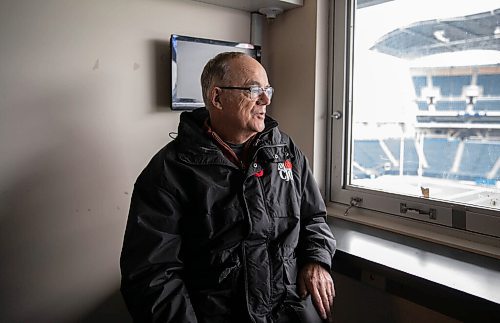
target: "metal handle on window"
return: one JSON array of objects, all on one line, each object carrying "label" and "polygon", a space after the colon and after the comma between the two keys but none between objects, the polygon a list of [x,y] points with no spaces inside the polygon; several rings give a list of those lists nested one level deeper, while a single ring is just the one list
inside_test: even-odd
[{"label": "metal handle on window", "polygon": [[407,207],[406,203],[400,203],[400,213],[405,214],[412,215],[428,215],[430,219],[435,220],[437,217],[437,213],[436,209],[432,208],[429,209],[429,211],[425,211],[417,208],[413,208]]},{"label": "metal handle on window", "polygon": [[336,111],[332,113],[331,117],[332,117],[337,120],[341,119],[342,117],[342,113],[340,111]]}]

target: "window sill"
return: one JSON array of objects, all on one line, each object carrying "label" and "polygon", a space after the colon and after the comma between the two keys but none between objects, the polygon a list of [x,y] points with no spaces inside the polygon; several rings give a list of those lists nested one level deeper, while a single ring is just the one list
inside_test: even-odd
[{"label": "window sill", "polygon": [[347,216],[343,216],[347,206],[342,204],[330,204],[328,208],[329,217],[328,221],[337,240],[338,250],[357,257],[460,291],[495,303],[500,305],[500,261],[500,239],[480,235],[440,226],[432,225],[404,218],[352,207]]},{"label": "window sill", "polygon": [[347,216],[344,215],[347,206],[339,203],[330,203],[327,209],[329,216],[396,233],[401,235],[424,240],[430,242],[458,249],[464,251],[498,259],[500,260],[500,238],[493,237],[467,231],[461,230],[402,217],[387,214],[371,210],[353,207],[349,211]]}]

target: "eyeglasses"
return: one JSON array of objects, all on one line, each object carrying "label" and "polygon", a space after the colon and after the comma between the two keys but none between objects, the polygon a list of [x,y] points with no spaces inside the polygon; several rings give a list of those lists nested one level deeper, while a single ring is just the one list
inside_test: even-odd
[{"label": "eyeglasses", "polygon": [[225,87],[218,87],[222,89],[235,90],[245,90],[249,92],[250,92],[250,96],[252,100],[255,100],[258,99],[264,92],[269,99],[270,100],[271,99],[274,92],[274,88],[269,86],[270,87],[261,87],[257,86],[243,87],[227,86],[223,86]]}]

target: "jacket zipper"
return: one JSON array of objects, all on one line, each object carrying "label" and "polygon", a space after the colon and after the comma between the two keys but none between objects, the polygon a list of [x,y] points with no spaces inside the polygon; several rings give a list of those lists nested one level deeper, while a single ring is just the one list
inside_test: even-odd
[{"label": "jacket zipper", "polygon": [[248,285],[248,274],[246,260],[246,245],[245,241],[243,241],[242,246],[243,263],[244,277],[244,281],[246,305],[247,311],[252,322],[252,323],[256,323],[250,311]]},{"label": "jacket zipper", "polygon": [[[245,291],[246,305],[251,321],[256,322],[251,314],[248,296],[248,287],[246,257],[246,249],[244,241],[242,244],[243,261],[244,263],[245,287]],[[258,151],[264,148],[273,148],[286,146],[288,145],[284,144],[264,145],[257,148],[254,153],[250,162],[254,162],[257,155]],[[272,298],[273,292],[272,278],[273,268],[272,270],[273,265],[270,258],[269,261],[269,280],[268,282],[270,290],[270,294],[269,297]],[[265,200],[263,201],[267,216],[270,218],[271,223],[271,227],[270,231],[274,230],[274,224],[273,219],[270,214],[269,209]],[[249,228],[250,226],[249,235],[252,230],[252,226],[249,212],[245,197],[242,197],[245,203],[245,207],[249,220]],[[262,192],[264,193],[264,189],[263,184],[261,178],[257,179]],[[268,232],[267,240],[266,245],[269,254],[269,236],[270,232]],[[261,139],[257,138],[254,143],[255,147],[257,145],[260,140]],[[244,181],[245,183],[248,176]]]},{"label": "jacket zipper", "polygon": [[268,280],[270,294],[269,296],[270,300],[273,296],[274,294],[273,283],[272,285],[273,277],[273,264],[271,260],[271,257],[269,257],[269,237],[272,231],[274,231],[274,219],[270,214],[269,209],[265,200],[264,195],[264,188],[261,177],[257,178],[259,185],[263,194],[263,203],[267,214],[269,219],[270,219],[270,229],[267,234],[268,234],[267,238],[266,239],[266,248],[268,253],[269,261],[269,282]]}]

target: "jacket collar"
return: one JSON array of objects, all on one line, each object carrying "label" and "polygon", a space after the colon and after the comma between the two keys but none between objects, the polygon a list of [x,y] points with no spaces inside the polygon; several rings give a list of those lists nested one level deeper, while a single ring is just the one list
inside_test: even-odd
[{"label": "jacket collar", "polygon": [[[228,165],[234,167],[243,168],[247,168],[247,163],[242,162],[234,153],[210,127],[208,111],[204,108],[200,108],[189,112],[184,112],[181,114],[176,141],[179,153],[179,158],[186,162],[194,164],[209,164]],[[276,142],[280,140],[277,137],[279,133],[277,128],[278,124],[275,120],[266,115],[265,124],[265,128],[262,132],[257,134],[248,141],[244,156],[250,156],[251,152],[263,142]]]}]

